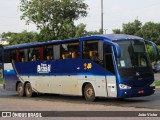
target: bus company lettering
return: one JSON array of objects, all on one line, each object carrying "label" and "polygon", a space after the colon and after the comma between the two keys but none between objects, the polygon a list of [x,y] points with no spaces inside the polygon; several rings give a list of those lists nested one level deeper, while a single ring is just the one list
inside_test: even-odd
[{"label": "bus company lettering", "polygon": [[40,73],[50,73],[51,71],[51,65],[49,64],[45,64],[41,63],[41,65],[37,65],[37,72]]}]

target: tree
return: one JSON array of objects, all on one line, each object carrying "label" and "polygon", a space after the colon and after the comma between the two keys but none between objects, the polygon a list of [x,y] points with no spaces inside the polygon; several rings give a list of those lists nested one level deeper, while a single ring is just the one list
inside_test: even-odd
[{"label": "tree", "polygon": [[122,33],[120,29],[114,29],[112,30],[114,34],[121,34]]},{"label": "tree", "polygon": [[2,33],[1,38],[2,36],[2,40],[7,41],[8,41],[10,45],[18,44],[32,42],[38,42],[38,34],[34,32],[27,32],[26,30],[20,33],[12,33],[10,32],[6,33]]},{"label": "tree", "polygon": [[131,35],[136,35],[137,34],[137,30],[138,32],[141,28],[142,24],[139,20],[135,20],[134,22],[130,23],[130,22],[127,24],[123,24],[123,28],[122,33],[128,34]]},{"label": "tree", "polygon": [[3,41],[9,41],[9,39],[10,39],[12,35],[13,35],[18,33],[6,32],[8,33],[3,32],[1,35],[2,42]]},{"label": "tree", "polygon": [[[156,55],[153,47],[148,45],[147,48],[151,61],[152,62],[156,60],[157,58],[157,56]],[[158,50],[160,54],[160,46],[158,46]]]},{"label": "tree", "polygon": [[[87,9],[88,5],[84,3],[84,0],[21,0],[21,2],[20,9],[23,14],[22,13],[21,19],[26,20],[27,25],[28,24],[32,22],[32,23],[36,24],[38,30],[39,29],[40,29],[40,33],[44,34],[43,35],[44,40],[47,41],[51,39],[61,39],[64,34],[65,38],[69,38],[71,34],[67,34],[67,36],[66,37],[66,32],[70,26],[75,27],[74,25],[74,21],[81,17],[86,17],[87,15]],[[50,36],[49,38],[47,37],[46,39],[44,36]]]},{"label": "tree", "polygon": [[85,34],[90,35],[97,35],[102,33],[101,30],[101,29],[98,31],[87,31],[87,33]]},{"label": "tree", "polygon": [[123,34],[136,35],[137,33],[141,28],[142,27],[142,23],[138,20],[134,20],[134,22],[130,22],[126,24],[123,23],[122,27],[122,31],[119,29],[113,29],[113,31],[112,29],[113,33],[117,34],[121,34],[122,33]]},{"label": "tree", "polygon": [[158,23],[148,22],[143,25],[142,24],[140,21],[136,20],[135,21],[130,23],[130,22],[126,24],[123,24],[122,28],[122,32],[120,29],[115,29],[114,28],[113,33],[119,34],[124,33],[122,34],[127,34],[139,36],[145,39],[146,40],[150,40],[154,42],[159,45],[160,45],[160,23]]},{"label": "tree", "polygon": [[[3,33],[2,32],[1,37],[3,41],[8,41],[10,45],[21,44],[21,43],[38,42],[42,42],[46,40],[53,40],[51,34],[48,34],[48,30],[43,29],[43,30],[40,31],[40,33],[32,32],[28,32],[25,30],[20,33],[11,33],[13,32]],[[69,35],[72,38],[77,38],[87,35],[100,34],[100,32],[96,31],[86,31],[86,25],[81,23],[82,24],[80,24],[76,26],[71,26],[74,24],[70,23],[72,24],[66,24],[66,26],[65,26],[67,29],[63,31],[63,35],[60,35],[59,39],[66,39]]]},{"label": "tree", "polygon": [[140,29],[137,33],[137,35],[147,40],[151,40],[151,41],[155,42],[155,43],[160,45],[160,23],[146,22],[148,23],[146,23],[142,26],[141,31]]},{"label": "tree", "polygon": [[77,25],[75,29],[75,36],[76,38],[81,37],[87,34],[87,33],[86,29],[85,31],[86,25],[82,23],[78,25]]}]

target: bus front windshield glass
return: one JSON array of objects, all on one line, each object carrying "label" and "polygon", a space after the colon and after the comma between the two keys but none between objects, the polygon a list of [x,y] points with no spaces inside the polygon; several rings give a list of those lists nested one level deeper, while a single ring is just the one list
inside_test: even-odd
[{"label": "bus front windshield glass", "polygon": [[120,46],[121,52],[121,57],[119,58],[117,58],[117,65],[119,70],[119,74],[124,78],[135,78],[136,76],[135,72],[137,72],[137,71],[141,73],[141,77],[145,78],[147,75],[151,74],[151,70],[152,70],[149,62],[148,55],[146,51],[145,45],[143,41],[141,40],[123,40],[119,41],[113,41],[115,42]]}]

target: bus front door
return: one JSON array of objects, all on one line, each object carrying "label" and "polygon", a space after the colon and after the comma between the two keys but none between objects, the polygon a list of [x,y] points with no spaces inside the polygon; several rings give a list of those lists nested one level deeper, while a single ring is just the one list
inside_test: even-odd
[{"label": "bus front door", "polygon": [[114,65],[112,53],[106,53],[104,56],[104,61],[105,65],[104,63],[106,69],[114,75],[106,75],[107,90],[108,96],[109,97],[117,97],[117,92],[116,79]]}]

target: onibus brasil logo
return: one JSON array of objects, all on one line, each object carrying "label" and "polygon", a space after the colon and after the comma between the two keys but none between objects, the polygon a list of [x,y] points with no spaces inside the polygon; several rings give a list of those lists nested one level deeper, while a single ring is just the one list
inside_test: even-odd
[{"label": "onibus brasil logo", "polygon": [[40,65],[37,65],[37,72],[40,73],[50,73],[51,71],[51,65],[49,64],[45,64],[41,63]]}]

